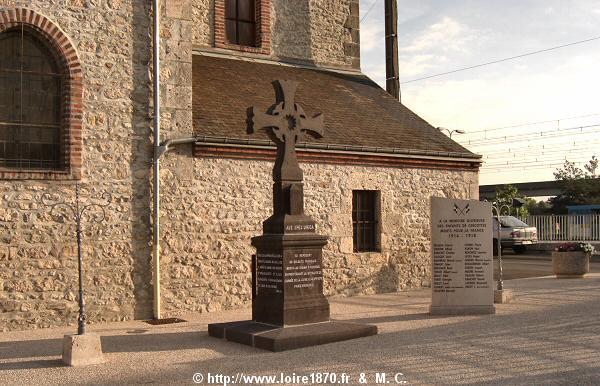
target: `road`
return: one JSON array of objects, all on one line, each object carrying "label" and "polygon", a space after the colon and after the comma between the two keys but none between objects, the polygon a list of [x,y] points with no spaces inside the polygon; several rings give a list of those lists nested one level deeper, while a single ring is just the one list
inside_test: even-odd
[{"label": "road", "polygon": [[[502,265],[503,267],[503,279],[506,280],[547,276],[553,275],[551,257],[549,253],[537,252],[528,252],[519,256],[507,251],[503,253]],[[590,266],[590,272],[600,272],[600,261],[599,263],[596,256]],[[494,272],[497,278],[498,264],[496,256],[494,259]]]}]

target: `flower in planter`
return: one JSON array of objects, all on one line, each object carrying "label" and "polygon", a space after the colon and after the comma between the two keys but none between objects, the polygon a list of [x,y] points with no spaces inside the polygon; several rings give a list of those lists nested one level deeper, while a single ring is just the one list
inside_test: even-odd
[{"label": "flower in planter", "polygon": [[561,244],[553,250],[560,252],[570,252],[581,251],[589,255],[591,255],[594,251],[594,246],[589,243],[575,243],[569,242]]},{"label": "flower in planter", "polygon": [[561,252],[565,252],[582,251],[581,246],[582,245],[578,243],[574,243],[569,242],[561,244],[559,246],[555,248],[555,251]]},{"label": "flower in planter", "polygon": [[594,247],[592,244],[588,243],[586,244],[581,244],[582,248],[582,249],[586,254],[591,255],[592,255],[594,251]]}]

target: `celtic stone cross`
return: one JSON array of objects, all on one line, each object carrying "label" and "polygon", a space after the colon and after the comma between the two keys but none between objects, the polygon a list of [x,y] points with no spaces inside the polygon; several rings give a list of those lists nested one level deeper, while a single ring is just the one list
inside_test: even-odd
[{"label": "celtic stone cross", "polygon": [[275,181],[301,182],[303,178],[302,171],[299,166],[296,155],[295,146],[302,134],[307,133],[316,138],[322,138],[324,127],[322,114],[318,114],[311,118],[307,116],[302,107],[295,103],[295,95],[298,83],[294,81],[279,80],[273,83],[276,90],[277,102],[275,106],[270,109],[270,113],[262,113],[255,106],[252,110],[250,133],[262,129],[267,129],[270,139],[276,143],[278,150],[273,175]]}]

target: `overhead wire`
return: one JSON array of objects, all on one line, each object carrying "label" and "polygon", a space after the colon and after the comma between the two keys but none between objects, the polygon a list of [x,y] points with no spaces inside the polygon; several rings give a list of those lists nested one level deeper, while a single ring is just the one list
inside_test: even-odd
[{"label": "overhead wire", "polygon": [[[533,155],[526,157],[519,157],[512,159],[493,159],[483,160],[484,166],[501,165],[515,164],[527,162],[530,163],[536,163],[545,162],[550,160],[554,161],[558,160],[573,161],[578,160],[585,161],[589,159],[588,154],[568,155],[561,156],[560,154],[548,154],[537,155]],[[591,157],[594,153],[589,153]]]},{"label": "overhead wire", "polygon": [[[541,169],[553,167],[559,167],[564,165],[564,162],[560,163],[539,164],[533,165],[522,165],[514,167],[498,166],[487,168],[482,168],[479,173],[488,173],[492,172],[496,173],[501,172],[507,172],[513,173],[519,170],[523,170],[525,171],[534,169]],[[583,165],[585,162],[572,162],[576,165]]]},{"label": "overhead wire", "polygon": [[379,0],[374,0],[370,7],[369,8],[366,12],[364,16],[360,19],[361,24],[369,14],[377,2]]},{"label": "overhead wire", "polygon": [[550,160],[553,161],[561,160],[568,161],[586,161],[590,159],[593,153],[589,153],[581,155],[571,155],[549,154],[544,154],[537,156],[533,155],[528,157],[520,157],[512,159],[489,159],[483,160],[483,166],[488,167],[496,165],[513,165],[521,163],[528,163],[533,164],[546,162]]},{"label": "overhead wire", "polygon": [[[515,143],[525,141],[533,142],[534,141],[541,141],[553,139],[559,139],[564,137],[573,136],[587,136],[595,134],[600,134],[600,131],[590,131],[588,132],[564,133],[556,133],[552,135],[547,134],[543,136],[535,136],[528,138],[516,138],[512,139],[508,137],[502,140],[489,143],[485,143],[471,144],[470,148],[478,152],[485,152],[481,148],[492,146],[499,146],[499,145]],[[600,130],[599,128],[594,130]]]},{"label": "overhead wire", "polygon": [[482,67],[503,62],[525,57],[554,50],[571,46],[581,44],[600,39],[600,36],[590,38],[565,44],[544,49],[509,57],[479,64],[461,68],[449,71],[431,75],[406,81],[399,83],[402,84],[406,84],[441,76],[447,75],[468,70]]},{"label": "overhead wire", "polygon": [[600,113],[592,113],[583,115],[567,117],[560,118],[548,120],[533,122],[524,123],[520,124],[516,124],[508,126],[499,127],[487,129],[474,130],[470,130],[465,133],[465,135],[473,134],[483,132],[502,130],[507,129],[535,125],[547,123],[558,122],[568,120],[583,118],[594,116],[599,116]]},{"label": "overhead wire", "polygon": [[[498,143],[506,143],[524,140],[536,140],[560,137],[566,135],[571,135],[590,134],[597,133],[594,131],[582,131],[585,129],[596,128],[600,127],[600,124],[593,124],[591,125],[577,126],[560,129],[555,129],[515,135],[507,135],[489,138],[468,140],[467,142],[463,142],[457,139],[458,142],[464,145],[489,146]],[[564,133],[562,132],[580,130],[580,133]]]},{"label": "overhead wire", "polygon": [[496,150],[494,151],[487,151],[482,154],[485,158],[499,158],[503,155],[507,158],[511,158],[514,156],[518,156],[521,154],[527,154],[530,152],[543,153],[546,151],[550,151],[554,152],[559,151],[568,152],[575,151],[596,150],[600,144],[600,141],[588,141],[584,144],[590,146],[578,147],[576,143],[568,144],[566,148],[558,144],[543,144],[535,146],[520,147]]},{"label": "overhead wire", "polygon": [[[497,170],[520,169],[518,168],[531,169],[538,169],[546,167],[561,166],[565,165],[564,160],[558,160],[563,162],[553,161],[548,160],[552,163],[546,163],[527,165],[499,165],[491,166],[487,168],[482,167],[481,171]],[[572,161],[576,165],[581,165],[585,164],[585,161]]]},{"label": "overhead wire", "polygon": [[523,164],[527,165],[538,164],[542,162],[550,162],[567,161],[571,162],[578,161],[585,162],[587,157],[582,156],[574,157],[570,159],[563,157],[557,158],[556,156],[548,158],[548,156],[544,157],[538,157],[534,159],[522,160],[510,160],[499,162],[494,162],[484,163],[483,166],[493,167],[496,166],[512,165],[515,166]]}]

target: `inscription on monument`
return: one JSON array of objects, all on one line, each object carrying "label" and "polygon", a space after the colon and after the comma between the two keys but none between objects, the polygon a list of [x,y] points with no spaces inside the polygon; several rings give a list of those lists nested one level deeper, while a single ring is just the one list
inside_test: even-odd
[{"label": "inscription on monument", "polygon": [[278,293],[282,292],[283,277],[282,262],[282,253],[257,253],[257,269],[256,273],[257,287],[260,293],[265,291]]},{"label": "inscription on monument", "polygon": [[288,226],[287,224],[285,229],[286,233],[292,233],[311,232],[315,232],[315,225],[313,224],[289,224]]},{"label": "inscription on monument", "polygon": [[487,307],[493,313],[493,284],[491,207],[489,203],[470,200],[462,200],[439,198],[431,198],[432,262],[432,312],[439,311],[451,313],[450,308],[455,307],[468,313],[468,307],[478,308],[482,312]]},{"label": "inscription on monument", "polygon": [[301,252],[292,251],[292,255],[285,268],[284,281],[286,288],[293,289],[312,288],[321,287],[317,286],[322,283],[322,272],[320,258],[317,258],[312,251],[299,251]]}]

